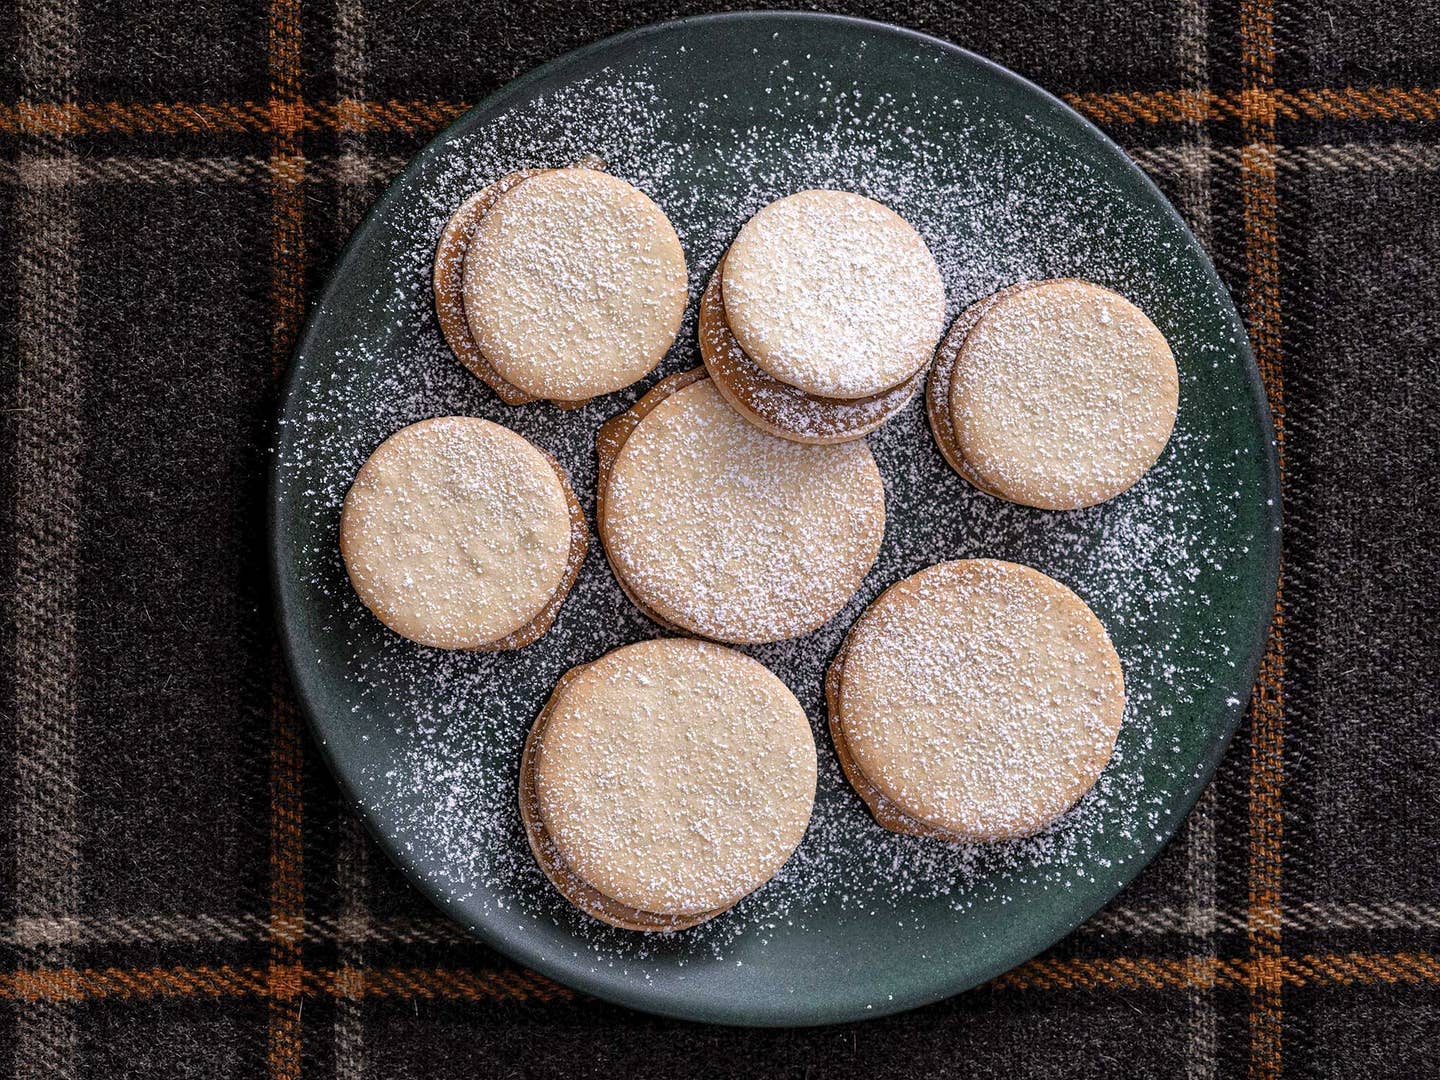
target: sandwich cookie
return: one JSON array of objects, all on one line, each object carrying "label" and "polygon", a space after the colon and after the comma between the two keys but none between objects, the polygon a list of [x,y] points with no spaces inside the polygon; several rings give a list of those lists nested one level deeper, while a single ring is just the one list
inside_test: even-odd
[{"label": "sandwich cookie", "polygon": [[1126,701],[1120,661],[1100,621],[1074,592],[1035,569],[996,560],[961,560],[934,565],[892,586],[871,605],[852,628],[826,679],[831,734],[844,772],[880,824],[892,831],[951,840],[992,841],[1033,835],[1056,821],[1094,785],[1112,755]]},{"label": "sandwich cookie", "polygon": [[466,368],[488,385],[506,405],[521,405],[536,399],[503,379],[482,353],[470,331],[464,304],[464,264],[471,237],[479,221],[488,213],[500,196],[520,182],[538,174],[539,170],[522,170],[509,174],[466,199],[446,223],[438,242],[433,267],[433,289],[438,324],[445,342]]},{"label": "sandwich cookie", "polygon": [[885,529],[884,488],[874,458],[864,441],[834,446],[808,446],[773,437],[747,423],[730,408],[700,367],[660,382],[631,409],[602,426],[598,436],[597,526],[617,581],[641,610],[667,628],[727,642],[747,644],[775,641],[811,632],[834,616],[856,591],[877,557]]},{"label": "sandwich cookie", "polygon": [[687,274],[679,240],[662,210],[634,186],[593,167],[514,172],[465,202],[443,231],[434,266],[436,305],[442,331],[456,356],[511,404],[542,398],[568,408],[627,386],[653,370],[675,339],[687,300]]},{"label": "sandwich cookie", "polygon": [[[793,437],[835,441],[838,436],[870,429],[878,411],[881,421],[899,406],[889,393],[908,386],[929,362],[943,327],[944,295],[939,269],[920,235],[897,214],[873,200],[848,192],[813,190],[795,194],[764,207],[742,227],[717,273],[710,326],[723,324],[750,365],[736,365],[753,387],[741,394],[736,376],[722,376],[737,398],[778,432]],[[774,397],[780,385],[817,400],[837,431],[826,430],[815,417],[793,416],[775,400],[768,416],[759,405],[762,391]],[[866,405],[855,417],[833,416],[844,402]],[[723,355],[712,343],[711,356]]]},{"label": "sandwich cookie", "polygon": [[574,583],[587,549],[587,531],[579,504],[559,463],[515,432],[485,420],[471,417],[444,417],[419,422],[397,431],[381,444],[359,470],[342,506],[339,544],[349,578],[362,603],[393,631],[420,644],[447,649],[494,650],[521,648],[546,633]]},{"label": "sandwich cookie", "polygon": [[802,443],[829,444],[856,440],[875,430],[907,404],[924,376],[920,372],[899,386],[865,398],[847,400],[813,395],[770,377],[746,355],[728,327],[723,306],[723,259],[701,297],[698,332],[701,354],[707,373],[727,402],[755,426],[768,433]]},{"label": "sandwich cookie", "polygon": [[545,874],[568,901],[595,918],[626,929],[654,931],[685,929],[717,916],[771,879],[801,842],[811,814],[817,777],[816,750],[806,714],[786,686],[761,664],[735,651],[691,639],[668,639],[627,645],[564,675],[528,734],[520,771],[520,810],[532,851]]},{"label": "sandwich cookie", "polygon": [[1071,510],[1102,503],[1132,487],[1161,456],[1176,421],[1179,388],[1177,366],[1167,341],[1146,315],[1122,296],[1091,283],[1071,278],[1012,285],[966,310],[955,323],[938,352],[927,391],[929,417],[937,442],[950,465],[974,486],[997,497],[1042,509]]}]

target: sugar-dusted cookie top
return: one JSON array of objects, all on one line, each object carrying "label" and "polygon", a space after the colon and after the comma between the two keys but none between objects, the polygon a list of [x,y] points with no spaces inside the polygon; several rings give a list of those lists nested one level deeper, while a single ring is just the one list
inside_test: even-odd
[{"label": "sugar-dusted cookie top", "polygon": [[815,396],[767,375],[743,350],[727,325],[723,300],[723,260],[703,292],[698,315],[698,336],[703,363],[709,376],[726,401],[752,424],[773,435],[808,444],[832,444],[856,440],[875,430],[902,409],[918,387],[920,375],[879,394],[857,399],[834,399]]},{"label": "sugar-dusted cookie top", "polygon": [[645,415],[625,438],[605,479],[600,532],[618,576],[640,605],[670,625],[711,638],[738,643],[773,641],[806,633],[830,619],[855,592],[877,556],[884,533],[884,489],[874,458],[864,441],[832,446],[806,446],[758,431],[728,406],[709,378],[701,378],[645,405]]},{"label": "sugar-dusted cookie top", "polygon": [[539,616],[565,582],[572,546],[572,517],[564,483],[550,459],[521,436],[495,423],[472,417],[443,417],[409,425],[387,438],[361,467],[343,503],[339,545],[351,581],[362,602],[395,632],[426,645],[458,649],[483,647],[520,629]]},{"label": "sugar-dusted cookie top", "polygon": [[803,838],[813,805],[817,768],[814,740],[803,709],[785,685],[760,663],[732,650],[689,639],[667,639],[624,646],[571,673],[549,703],[535,754],[533,784],[543,826],[566,868],[603,895],[642,912],[680,916],[726,908],[771,879]]},{"label": "sugar-dusted cookie top", "polygon": [[1010,500],[1046,509],[1075,509],[1102,502],[1130,488],[1156,462],[1166,445],[1176,419],[1179,389],[1176,362],[1164,337],[1145,314],[1121,295],[1082,280],[1056,279],[1005,291],[985,307],[959,346],[949,384],[949,418],[964,473],[983,489]]},{"label": "sugar-dusted cookie top", "polygon": [[531,396],[573,402],[621,389],[647,374],[662,358],[677,334],[687,299],[686,269],[680,242],[664,213],[643,193],[621,179],[591,168],[564,168],[537,173],[503,193],[476,224],[464,257],[465,311],[477,348],[505,381]]},{"label": "sugar-dusted cookie top", "polygon": [[723,270],[724,305],[729,326],[745,352],[771,377],[814,394],[836,398],[861,398],[903,384],[929,362],[944,325],[944,292],[939,270],[923,239],[903,218],[878,202],[846,191],[810,190],[786,197],[761,209],[743,227],[727,253]]},{"label": "sugar-dusted cookie top", "polygon": [[455,211],[445,225],[438,240],[432,271],[432,282],[437,320],[442,336],[456,357],[478,378],[487,384],[505,404],[516,405],[529,403],[533,398],[504,380],[485,357],[475,341],[467,319],[464,300],[464,270],[466,254],[476,226],[506,191],[537,174],[537,170],[520,170],[506,175],[466,199]]},{"label": "sugar-dusted cookie top", "polygon": [[934,565],[892,586],[871,605],[853,627],[843,653],[837,699],[839,730],[862,782],[908,818],[956,839],[992,840],[1033,834],[1055,821],[1093,785],[1111,757],[1124,710],[1125,690],[1119,659],[1099,619],[1074,592],[1035,569],[996,560],[961,560]]}]

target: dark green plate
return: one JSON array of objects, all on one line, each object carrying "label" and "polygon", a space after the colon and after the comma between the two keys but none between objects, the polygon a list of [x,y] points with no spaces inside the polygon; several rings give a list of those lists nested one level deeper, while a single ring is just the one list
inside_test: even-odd
[{"label": "dark green plate", "polygon": [[[1276,585],[1279,508],[1270,416],[1243,330],[1205,255],[1162,196],[1110,141],[1054,98],[993,64],[942,42],[885,25],[810,15],[748,14],[680,21],[627,34],[575,52],[513,83],[447,129],[397,177],[352,239],[304,333],[289,376],[275,458],[272,547],[284,644],[302,706],[342,788],[405,874],[449,915],[516,960],[576,988],[641,1009],[707,1021],[775,1025],[841,1021],[913,1007],[980,983],[1039,952],[1097,910],[1154,856],[1192,805],[1236,725],[1256,672]],[[635,400],[640,385],[575,411],[503,406],[448,355],[435,328],[428,285],[430,254],[443,220],[462,197],[513,167],[564,164],[593,151],[664,206],[686,246],[693,299],[736,229],[765,201],[810,186],[854,188],[889,203],[922,230],[944,270],[951,312],[1019,277],[1081,275],[1125,292],[1152,317],[1173,344],[1181,370],[1180,423],[1163,459],[1136,489],[1092,511],[1048,515],[977,495],[943,464],[916,403],[871,440],[886,481],[889,518],[883,555],[852,604],[825,628],[795,642],[749,650],[786,680],[812,715],[822,764],[816,814],[803,845],[776,880],[716,921],[680,935],[649,937],[603,928],[560,901],[531,862],[515,809],[515,775],[524,732],[559,675],[617,645],[659,634],[616,588],[597,545],[551,633],[513,654],[447,654],[416,647],[387,632],[357,604],[336,551],[338,507],[355,469],[383,438],[404,424],[441,413],[481,414],[511,426],[560,457],[592,512],[595,426]],[[823,723],[821,676],[849,623],[884,586],[928,564],[958,556],[994,556],[1032,563],[1079,590],[1109,628],[1125,666],[1130,703],[1115,760],[1095,790],[1051,832],[1030,841],[982,847],[952,846],[882,833],[841,779]],[[692,307],[679,341],[656,376],[697,364]]]}]

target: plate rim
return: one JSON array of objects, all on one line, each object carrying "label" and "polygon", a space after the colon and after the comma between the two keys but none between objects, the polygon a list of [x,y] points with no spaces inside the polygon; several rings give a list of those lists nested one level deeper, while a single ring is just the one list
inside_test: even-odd
[{"label": "plate rim", "polygon": [[564,970],[481,921],[470,927],[455,917],[445,899],[367,811],[321,730],[315,701],[289,627],[295,618],[287,594],[285,539],[279,523],[284,421],[301,386],[300,369],[322,317],[337,292],[341,268],[365,245],[383,213],[410,183],[422,160],[479,112],[494,111],[533,85],[593,55],[652,36],[709,23],[821,23],[907,38],[917,45],[956,56],[1039,97],[1089,132],[1132,178],[1137,178],[1200,255],[1204,274],[1220,301],[1220,314],[1231,323],[1248,390],[1263,432],[1262,495],[1267,498],[1264,562],[1270,597],[1277,595],[1283,540],[1283,507],[1273,413],[1245,323],[1207,251],[1157,184],[1109,135],[1057,95],[995,61],[943,38],[888,22],[840,14],[782,9],[717,12],[660,21],[618,32],[563,53],[506,82],[435,133],[384,188],[333,259],[291,349],[272,418],[266,486],[266,545],[273,622],[290,685],[311,737],[350,811],[358,814],[369,835],[415,889],[455,925],[508,958],[581,993],[645,1013],[681,1020],[755,1028],[815,1027],[880,1018],[948,999],[1000,976],[1054,946],[1111,902],[1160,856],[1188,818],[1225,755],[1254,693],[1276,612],[1275,603],[1267,605],[1241,670],[1247,692],[1234,706],[1226,705],[1216,729],[1225,732],[1204,756],[1189,786],[1169,803],[1177,810],[1151,855],[1126,864],[1103,901],[1078,903],[1069,927],[1039,944],[999,949],[998,959],[955,981],[866,1006],[768,1007],[759,1011],[741,1000],[724,1006],[673,1004],[668,996],[641,995],[607,981]]}]

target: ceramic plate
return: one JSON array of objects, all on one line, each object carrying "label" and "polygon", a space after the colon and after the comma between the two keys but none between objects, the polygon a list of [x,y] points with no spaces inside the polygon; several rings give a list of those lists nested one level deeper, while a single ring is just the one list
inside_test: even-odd
[{"label": "ceramic plate", "polygon": [[[1156,854],[1191,807],[1235,728],[1256,673],[1276,584],[1279,514],[1271,424],[1260,380],[1231,301],[1196,241],[1154,186],[1097,130],[1035,85],[949,44],[886,25],[807,14],[744,14],[687,20],[643,29],[576,51],[512,83],[439,135],[394,181],[351,240],[301,338],[284,398],[273,478],[273,556],[281,629],[298,696],[328,763],[383,848],[444,912],[517,961],[580,990],[644,1010],[713,1022],[774,1025],[842,1021],[909,1008],[979,984],[1044,949],[1102,906]],[[402,425],[439,414],[483,415],[515,429],[562,460],[593,523],[594,431],[662,375],[698,364],[693,302],[736,229],[762,204],[812,186],[857,190],[893,206],[922,232],[943,268],[950,313],[1015,280],[1073,274],[1130,296],[1170,339],[1182,374],[1178,426],[1164,457],[1136,488],[1099,508],[1057,515],[1008,504],[974,492],[943,463],[917,401],[870,440],[886,482],[888,524],[881,558],[848,608],[805,639],[747,650],[787,681],[812,716],[821,765],[815,817],[799,850],[775,880],[711,924],[678,935],[646,936],[608,929],[567,907],[531,862],[516,808],[516,772],[525,732],[561,673],[624,643],[660,635],[616,587],[597,543],[552,631],[523,651],[486,654],[437,653],[398,639],[364,611],[347,584],[336,547],[339,506],[355,470],[379,442]],[[1130,699],[1115,759],[1096,788],[1051,831],[1028,841],[984,846],[949,845],[881,832],[840,776],[823,720],[822,675],[850,623],[885,586],[938,560],[977,555],[1033,564],[1079,591],[1108,627],[1123,662]],[[503,405],[449,355],[435,326],[429,284],[431,254],[443,221],[462,198],[513,168],[567,164],[594,153],[663,206],[686,246],[692,306],[676,346],[650,380],[575,411]]]}]

